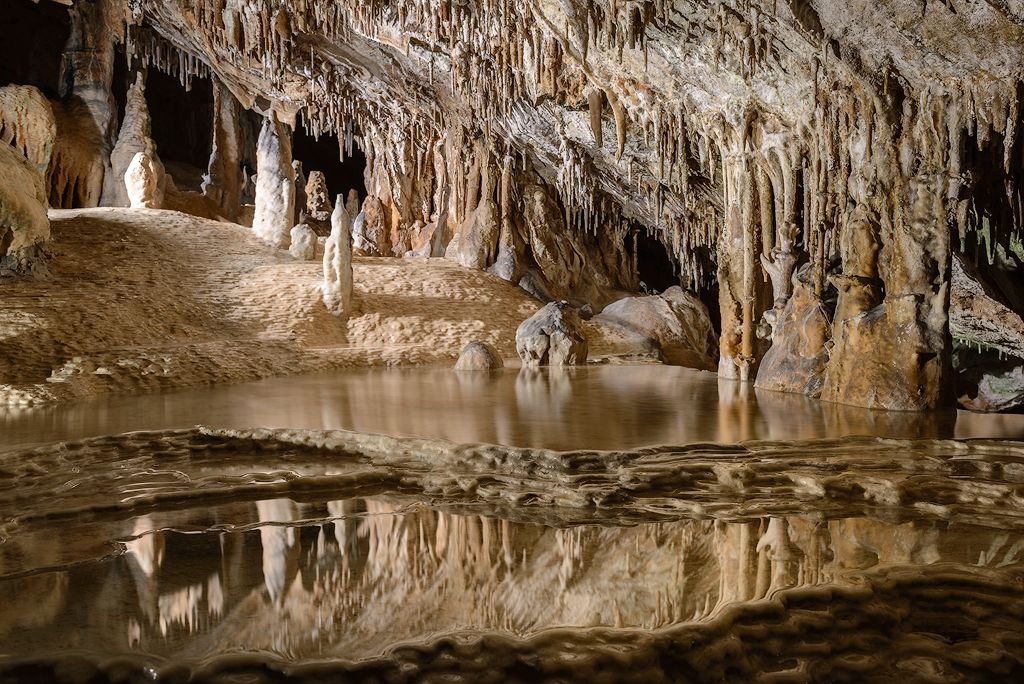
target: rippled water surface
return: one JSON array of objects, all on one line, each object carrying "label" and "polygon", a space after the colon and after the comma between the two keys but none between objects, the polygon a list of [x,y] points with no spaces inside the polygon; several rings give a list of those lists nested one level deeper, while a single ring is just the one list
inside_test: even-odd
[{"label": "rippled water surface", "polygon": [[[447,634],[501,632],[527,638],[558,627],[660,628],[715,619],[724,608],[796,587],[857,586],[863,573],[880,567],[953,563],[986,568],[1014,566],[1024,561],[1024,534],[930,520],[900,523],[868,518],[824,520],[810,513],[741,521],[683,520],[633,525],[580,525],[555,527],[536,522],[511,521],[462,509],[431,508],[418,501],[387,496],[310,503],[284,499],[214,505],[203,509],[145,515],[123,523],[60,531],[37,548],[18,546],[19,561],[40,567],[52,563],[71,567],[26,574],[0,582],[4,607],[0,635],[8,654],[32,653],[33,659],[66,658],[76,653],[140,659],[159,671],[171,665],[199,666],[211,657],[232,653],[257,653],[295,661],[331,657],[355,660],[382,656],[400,643],[425,643]],[[119,540],[106,559],[90,560],[90,543]],[[931,610],[948,610],[944,596]]]},{"label": "rippled water surface", "polygon": [[0,681],[380,681],[744,681],[765,677],[781,681],[1024,681],[1024,442],[1024,424],[1018,416],[877,413],[761,391],[678,368],[607,366],[565,372],[461,374],[446,370],[356,371],[0,413]]}]

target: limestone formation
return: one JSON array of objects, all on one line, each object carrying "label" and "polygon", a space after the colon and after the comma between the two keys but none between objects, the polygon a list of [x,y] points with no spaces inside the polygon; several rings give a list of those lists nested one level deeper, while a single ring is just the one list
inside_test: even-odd
[{"label": "limestone formation", "polygon": [[820,397],[828,362],[829,341],[833,336],[828,312],[822,301],[814,294],[813,286],[808,279],[811,269],[805,268],[802,272],[791,274],[791,285],[786,289],[791,293],[781,312],[774,310],[768,311],[772,325],[771,336],[772,345],[762,360],[757,373],[756,387],[764,389],[805,394],[814,397]]},{"label": "limestone formation", "polygon": [[354,216],[354,252],[374,256],[442,256],[506,279],[541,299],[602,306],[658,279],[657,290],[679,283],[717,309],[719,376],[754,381],[772,345],[772,363],[801,357],[792,334],[774,336],[767,327],[783,324],[794,270],[807,263],[810,292],[822,304],[831,332],[814,358],[827,360],[821,398],[865,406],[922,410],[951,406],[955,396],[951,313],[953,253],[960,253],[1001,289],[1013,312],[1024,310],[1024,291],[1015,284],[1024,261],[1021,243],[1024,20],[1013,2],[936,2],[632,2],[452,3],[439,0],[231,3],[214,0],[105,0],[74,4],[59,101],[53,103],[58,132],[46,181],[50,202],[59,207],[96,205],[117,123],[111,85],[115,51],[123,46],[131,67],[165,70],[188,87],[196,76],[214,80],[217,152],[210,161],[208,194],[231,216],[249,213],[234,203],[231,176],[250,160],[244,122],[223,107],[233,102],[265,117],[253,225],[258,236],[283,247],[296,220],[288,130],[301,126],[316,139],[332,135],[346,158],[358,147],[365,155],[366,202]]},{"label": "limestone formation", "polygon": [[[167,187],[163,166],[156,151],[156,147],[151,137],[151,121],[145,97],[145,81],[143,72],[138,72],[128,91],[124,119],[115,145],[110,155],[111,172],[105,175],[102,204],[106,206],[124,207],[131,206],[145,206],[149,208],[161,208]],[[131,189],[126,188],[126,175],[140,153],[144,155],[146,172],[153,177],[146,180],[154,185],[146,188],[143,205],[136,202],[142,189],[136,186],[136,197],[131,196]]]},{"label": "limestone formation", "polygon": [[306,189],[307,180],[303,168],[302,162],[295,159],[292,163],[295,179],[294,212],[294,221],[297,224],[303,221],[307,203]]},{"label": "limestone formation", "polygon": [[[315,170],[310,172],[304,191],[306,199],[304,211],[306,223],[319,235],[329,235],[331,228],[331,217],[333,210],[326,180],[323,172]],[[349,215],[358,215],[358,210]]]},{"label": "limestone formation", "polygon": [[160,208],[160,186],[162,175],[158,161],[144,152],[138,152],[134,156],[124,175],[124,183],[131,208],[142,208],[153,209]]},{"label": "limestone formation", "polygon": [[704,370],[715,370],[717,361],[717,352],[713,329],[706,307],[694,296],[675,285],[659,295],[624,298],[608,305],[594,320],[619,326],[656,344],[666,363]]},{"label": "limestone formation", "polygon": [[202,187],[203,193],[216,203],[227,218],[234,219],[238,217],[242,200],[243,177],[240,167],[240,146],[242,145],[240,123],[241,112],[239,104],[229,89],[222,83],[218,82],[213,89],[214,111],[212,148],[206,176]]},{"label": "limestone formation", "polygon": [[490,371],[503,369],[504,365],[500,355],[494,347],[484,342],[475,341],[470,343],[462,350],[456,363],[454,369],[458,371]]},{"label": "limestone formation", "polygon": [[576,310],[564,301],[549,303],[520,325],[516,332],[516,349],[522,360],[524,367],[582,365],[586,363],[588,352],[588,342],[582,328],[582,323]]},{"label": "limestone formation", "polygon": [[0,88],[0,143],[6,143],[16,148],[34,165],[38,173],[44,177],[50,164],[56,131],[56,123],[50,103],[38,89],[31,86],[10,85]]},{"label": "limestone formation", "polygon": [[10,145],[0,142],[0,276],[31,273],[40,269],[38,248],[50,236],[50,225],[47,215],[47,205],[43,178],[34,164],[20,152]]},{"label": "limestone formation", "polygon": [[291,229],[294,225],[295,201],[295,174],[292,164],[290,133],[274,114],[264,120],[257,144],[257,171],[255,197],[255,207],[252,227],[255,234],[270,245],[280,249],[287,248]]},{"label": "limestone formation", "polygon": [[315,256],[317,243],[317,235],[309,225],[305,224],[298,224],[291,229],[290,238],[289,254],[294,258],[305,261],[311,261],[315,260]]},{"label": "limestone formation", "polygon": [[323,261],[324,277],[322,287],[324,304],[331,313],[337,316],[346,316],[352,313],[353,308],[352,239],[352,229],[353,217],[348,211],[341,195],[336,200],[334,212],[332,216],[332,232],[326,243]]},{"label": "limestone formation", "polygon": [[976,270],[965,264],[961,257],[955,256],[952,262],[952,286],[949,327],[953,338],[961,344],[989,348],[1024,360],[1024,319],[1004,302],[994,288],[983,283]]}]

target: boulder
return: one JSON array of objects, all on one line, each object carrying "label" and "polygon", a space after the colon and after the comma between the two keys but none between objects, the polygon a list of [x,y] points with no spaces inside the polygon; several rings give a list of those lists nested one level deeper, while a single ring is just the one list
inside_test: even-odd
[{"label": "boulder", "polygon": [[0,275],[26,273],[35,269],[39,247],[50,236],[50,226],[47,214],[47,204],[42,176],[34,164],[11,145],[0,143]]},{"label": "boulder", "polygon": [[587,340],[582,329],[582,322],[576,310],[564,301],[549,303],[519,326],[516,333],[516,349],[522,359],[524,367],[581,365],[586,363],[588,348]]},{"label": "boulder", "polygon": [[504,367],[502,359],[495,348],[485,342],[475,341],[468,344],[462,351],[453,369],[460,371],[484,371],[499,370]]},{"label": "boulder", "polygon": [[963,408],[975,411],[994,412],[1012,410],[1024,404],[1024,367],[1019,360],[1009,360],[1005,362],[991,364],[968,369],[958,377],[958,385],[967,387],[967,391],[960,394],[959,405]]},{"label": "boulder", "polygon": [[290,234],[291,240],[289,250],[289,254],[296,259],[307,261],[314,261],[317,242],[317,235],[309,225],[304,224],[300,224],[293,227]]},{"label": "boulder", "polygon": [[146,208],[155,209],[161,206],[160,198],[162,194],[160,190],[160,186],[163,179],[162,169],[158,167],[159,162],[145,152],[137,152],[124,173],[124,183],[131,208]]},{"label": "boulder", "polygon": [[599,314],[594,316],[594,320],[619,327],[657,343],[664,359],[668,364],[706,370],[715,370],[717,354],[716,342],[712,324],[706,307],[699,299],[675,285],[659,295],[624,298],[610,304]]},{"label": "boulder", "polygon": [[972,346],[980,346],[1000,351],[1024,359],[1024,319],[1007,305],[995,290],[984,283],[973,268],[955,253],[952,262],[952,270],[949,321],[950,333],[955,339]]}]

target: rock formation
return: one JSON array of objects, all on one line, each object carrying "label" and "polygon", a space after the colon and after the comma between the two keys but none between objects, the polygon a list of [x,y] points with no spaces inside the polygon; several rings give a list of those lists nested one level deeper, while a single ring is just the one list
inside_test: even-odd
[{"label": "rock formation", "polygon": [[500,355],[494,347],[484,342],[475,341],[468,344],[461,352],[454,367],[458,371],[489,371],[502,369],[504,365]]},{"label": "rock formation", "polygon": [[287,248],[291,229],[295,224],[295,174],[292,161],[290,134],[284,125],[277,119],[276,114],[265,119],[259,137],[257,148],[257,169],[254,216],[252,226],[254,233],[268,244],[278,248]]},{"label": "rock formation", "polygon": [[160,208],[162,196],[160,186],[163,179],[162,171],[157,160],[145,152],[136,152],[124,175],[124,184],[131,208],[144,208],[153,209]]},{"label": "rock formation", "polygon": [[[720,376],[809,393],[827,400],[880,408],[925,409],[949,406],[954,398],[951,259],[956,252],[1009,295],[1012,311],[1024,310],[1024,289],[1013,284],[1024,260],[1020,244],[1024,116],[1024,16],[1014,3],[818,1],[666,2],[454,3],[442,0],[351,2],[97,0],[74,4],[61,99],[53,104],[58,131],[46,184],[54,207],[97,204],[117,119],[110,85],[114,52],[122,44],[133,68],[146,66],[176,75],[186,87],[197,76],[213,78],[215,132],[206,191],[228,215],[243,214],[233,197],[246,146],[238,112],[250,109],[265,118],[260,140],[254,230],[269,243],[283,247],[296,220],[289,131],[301,125],[316,138],[333,134],[346,157],[358,146],[366,156],[366,200],[353,217],[356,254],[441,256],[512,281],[540,299],[601,307],[640,288],[654,267],[651,244],[665,255],[660,290],[677,283],[716,308]],[[802,308],[825,316],[824,336],[792,335],[792,274],[807,266]],[[796,368],[813,357],[815,381],[776,382],[779,368]],[[808,357],[812,337],[822,346]]]},{"label": "rock formation", "polygon": [[300,224],[293,227],[290,233],[290,239],[289,254],[293,257],[300,260],[309,261],[315,260],[317,240],[316,234],[310,226],[306,224]]},{"label": "rock formation", "polygon": [[694,296],[675,286],[658,295],[643,297],[632,297],[619,300],[605,307],[594,319],[621,327],[654,343],[666,363],[704,370],[715,370],[718,357],[713,329],[706,307]]},{"label": "rock formation", "polygon": [[49,237],[50,229],[43,178],[36,165],[10,145],[0,142],[0,276],[29,273],[40,267],[37,249]]},{"label": "rock formation", "polygon": [[323,269],[324,277],[322,287],[324,304],[331,313],[337,316],[349,315],[353,309],[352,242],[352,230],[353,218],[339,194],[332,217],[332,232],[326,243],[323,261]]},{"label": "rock formation", "polygon": [[524,367],[581,365],[586,363],[588,352],[588,343],[582,328],[582,323],[576,310],[564,301],[549,303],[520,325],[516,332],[516,349],[522,360]]},{"label": "rock formation", "polygon": [[[163,168],[151,136],[151,121],[145,97],[145,86],[144,73],[138,72],[128,91],[124,119],[110,158],[111,172],[105,175],[102,202],[104,206],[124,207],[129,206],[145,206],[149,208],[161,208],[167,186]],[[132,190],[126,187],[126,174],[135,163],[139,154],[143,155],[143,163],[147,177],[145,191],[137,185],[135,198],[131,194]]]}]

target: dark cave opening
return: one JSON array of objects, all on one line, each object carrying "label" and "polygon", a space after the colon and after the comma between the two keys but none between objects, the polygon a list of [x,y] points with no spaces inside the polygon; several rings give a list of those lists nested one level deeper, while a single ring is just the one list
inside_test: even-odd
[{"label": "dark cave opening", "polygon": [[189,91],[176,78],[150,68],[146,80],[146,98],[152,125],[152,136],[161,159],[166,164],[171,161],[171,173],[175,162],[193,167],[206,172],[212,147],[213,94],[210,79],[193,77]]},{"label": "dark cave opening", "polygon": [[0,85],[14,84],[34,86],[53,99],[59,95],[62,66],[62,55],[71,31],[70,7],[61,4],[50,2],[36,4],[30,0],[15,0],[4,3],[4,14],[5,35],[0,44]]},{"label": "dark cave opening", "polygon": [[[1006,134],[992,130],[980,145],[976,133],[964,137],[961,153],[969,181],[960,199],[966,200],[968,229],[962,241],[953,225],[952,245],[966,262],[975,268],[1013,310],[1019,313],[1024,311],[1024,285],[1017,274],[1024,263],[1024,242],[1022,218],[1019,207],[1024,206],[1024,190],[1016,176],[1016,169],[1024,168],[1024,143],[1018,135],[1008,150]],[[1017,86],[1017,103],[1024,103],[1024,82]],[[1020,115],[1016,127],[1024,126],[1024,115]]]},{"label": "dark cave opening", "polygon": [[651,293],[659,293],[673,286],[681,284],[674,263],[670,257],[666,248],[659,239],[650,235],[645,231],[638,231],[633,234],[636,248],[636,261],[641,290]]},{"label": "dark cave opening", "polygon": [[346,195],[352,187],[357,189],[361,200],[367,196],[364,174],[366,167],[366,158],[357,143],[353,143],[352,154],[342,159],[341,147],[337,135],[325,134],[316,139],[299,125],[293,133],[293,158],[302,162],[303,170],[308,178],[311,171],[321,171],[325,176],[332,203],[339,194]]}]

